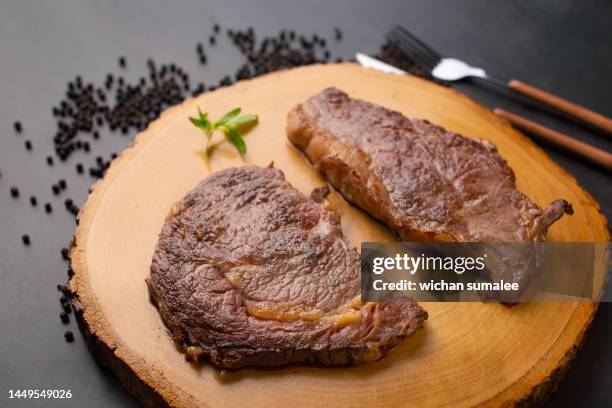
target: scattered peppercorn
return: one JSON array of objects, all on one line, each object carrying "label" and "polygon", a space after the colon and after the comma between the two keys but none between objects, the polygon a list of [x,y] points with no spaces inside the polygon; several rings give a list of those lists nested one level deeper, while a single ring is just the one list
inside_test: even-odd
[{"label": "scattered peppercorn", "polygon": [[72,331],[66,331],[64,334],[65,341],[70,343],[74,341],[74,335]]},{"label": "scattered peppercorn", "polygon": [[47,202],[44,207],[45,207],[45,209],[46,213],[50,213],[52,212],[52,208],[51,204]]},{"label": "scattered peppercorn", "polygon": [[334,30],[335,35],[335,39],[338,41],[342,40],[343,35],[341,30],[339,28],[335,27]]},{"label": "scattered peppercorn", "polygon": [[59,186],[62,190],[67,188],[67,184],[65,180],[64,179],[60,179],[58,183]]},{"label": "scattered peppercorn", "polygon": [[14,124],[14,128],[17,133],[21,133],[22,131],[22,127],[21,122],[17,121],[15,121]]},{"label": "scattered peppercorn", "polygon": [[[323,62],[323,55],[327,42],[316,34],[310,38],[303,35],[298,35],[293,31],[282,30],[278,35],[262,38],[260,42],[256,40],[254,31],[251,27],[244,31],[238,31],[228,30],[227,35],[245,58],[247,62],[242,65],[235,74],[235,78],[239,80],[251,78],[277,70]],[[220,86],[227,86],[228,82],[220,83]]]},{"label": "scattered peppercorn", "polygon": [[24,143],[26,150],[32,150],[32,145],[31,141],[27,140]]},{"label": "scattered peppercorn", "polygon": [[12,188],[11,186],[10,192],[12,197],[15,198],[19,197],[19,191],[17,187],[13,186]]},{"label": "scattered peppercorn", "polygon": [[60,314],[60,318],[63,323],[69,323],[70,320],[69,317],[68,313],[67,313],[63,311]]},{"label": "scattered peppercorn", "polygon": [[[132,129],[141,130],[160,115],[163,109],[184,100],[183,88],[185,84],[187,75],[185,71],[174,64],[157,66],[153,60],[147,60],[151,81],[148,85],[144,77],[134,84],[130,84],[122,77],[116,77],[109,73],[102,86],[96,86],[92,83],[84,83],[80,76],[68,83],[66,96],[53,111],[57,121],[58,130],[54,138],[55,152],[61,160],[65,160],[76,150],[91,151],[91,145],[80,138],[88,132],[95,140],[101,136],[97,128],[107,124],[111,131],[121,130],[125,135]],[[107,98],[107,91],[112,92],[115,98]]]},{"label": "scattered peppercorn", "polygon": [[51,166],[54,164],[53,157],[51,156],[47,156],[46,160],[48,165]]},{"label": "scattered peppercorn", "polygon": [[54,184],[53,186],[52,184],[52,191],[55,195],[59,195],[60,191],[60,187],[59,186]]},{"label": "scattered peppercorn", "polygon": [[79,207],[75,205],[70,205],[72,206],[68,207],[68,210],[72,215],[77,216],[79,211]]},{"label": "scattered peppercorn", "polygon": [[122,56],[119,59],[119,65],[121,68],[125,68],[126,66],[126,58]]},{"label": "scattered peppercorn", "polygon": [[37,206],[37,200],[35,196],[31,196],[30,198],[30,202],[32,206]]},{"label": "scattered peppercorn", "polygon": [[28,246],[31,243],[30,238],[28,234],[24,234],[22,237],[22,241],[24,245]]}]

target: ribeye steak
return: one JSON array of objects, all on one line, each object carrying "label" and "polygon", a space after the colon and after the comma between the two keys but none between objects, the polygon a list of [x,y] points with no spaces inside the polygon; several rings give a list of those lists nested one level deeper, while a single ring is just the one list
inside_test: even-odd
[{"label": "ribeye steak", "polygon": [[361,303],[360,298],[360,262],[358,253],[347,245],[341,230],[339,214],[327,208],[319,190],[311,198],[292,188],[279,169],[245,166],[219,171],[203,181],[173,208],[164,225],[153,258],[148,284],[151,298],[173,336],[192,360],[207,359],[217,367],[233,369],[248,366],[270,367],[293,363],[307,363],[319,365],[349,365],[369,362],[381,358],[403,338],[416,331],[428,316],[416,303]]}]

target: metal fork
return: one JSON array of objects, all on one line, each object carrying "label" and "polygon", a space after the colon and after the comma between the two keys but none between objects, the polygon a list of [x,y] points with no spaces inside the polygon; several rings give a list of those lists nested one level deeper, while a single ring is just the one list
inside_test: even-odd
[{"label": "metal fork", "polygon": [[460,80],[469,77],[477,77],[491,82],[558,110],[572,119],[582,122],[601,130],[612,136],[612,119],[523,82],[515,79],[506,82],[488,75],[484,69],[471,66],[463,61],[455,58],[445,58],[403,27],[396,24],[387,35],[386,39],[405,53],[424,69],[428,70],[433,77],[442,80],[451,82]]}]

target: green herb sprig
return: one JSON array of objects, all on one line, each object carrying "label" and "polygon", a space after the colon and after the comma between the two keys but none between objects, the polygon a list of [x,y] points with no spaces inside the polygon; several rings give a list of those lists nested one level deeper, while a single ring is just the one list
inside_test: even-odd
[{"label": "green herb sprig", "polygon": [[227,140],[234,145],[238,152],[242,155],[246,154],[247,148],[242,135],[246,133],[258,123],[258,119],[257,115],[249,114],[238,116],[241,112],[241,108],[236,108],[230,111],[214,122],[208,119],[208,113],[202,111],[198,108],[199,117],[188,117],[193,125],[203,130],[207,138],[206,151],[207,158],[214,148],[210,144],[214,133],[216,130],[223,132]]}]

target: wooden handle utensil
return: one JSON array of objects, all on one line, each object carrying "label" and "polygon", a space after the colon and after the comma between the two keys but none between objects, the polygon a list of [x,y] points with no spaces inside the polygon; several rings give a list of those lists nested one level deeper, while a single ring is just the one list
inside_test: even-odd
[{"label": "wooden handle utensil", "polygon": [[493,111],[498,115],[506,118],[516,127],[527,131],[545,141],[560,147],[594,163],[612,172],[612,154],[575,139],[560,132],[553,130],[523,117],[506,111],[502,109],[497,108]]},{"label": "wooden handle utensil", "polygon": [[593,111],[575,104],[557,96],[515,79],[508,81],[508,88],[513,91],[528,97],[539,102],[554,108],[573,119],[592,126],[605,132],[609,135],[612,135],[612,119]]}]

